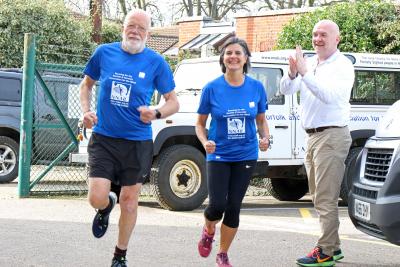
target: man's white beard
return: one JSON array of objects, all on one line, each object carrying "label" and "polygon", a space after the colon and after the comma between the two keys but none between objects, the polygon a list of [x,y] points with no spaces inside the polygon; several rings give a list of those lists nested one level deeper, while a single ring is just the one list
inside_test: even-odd
[{"label": "man's white beard", "polygon": [[141,41],[137,40],[126,40],[124,37],[123,42],[123,46],[127,51],[128,52],[132,54],[140,53],[144,48],[145,46],[146,39]]}]

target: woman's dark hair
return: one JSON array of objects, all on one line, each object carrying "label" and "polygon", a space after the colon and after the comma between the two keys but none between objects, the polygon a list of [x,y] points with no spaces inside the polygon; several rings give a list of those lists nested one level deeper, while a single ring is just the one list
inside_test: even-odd
[{"label": "woman's dark hair", "polygon": [[247,44],[244,40],[236,37],[230,37],[222,46],[219,62],[223,73],[226,73],[226,68],[223,62],[223,60],[225,52],[227,46],[234,44],[239,44],[242,48],[244,53],[247,57],[247,60],[244,66],[243,67],[243,73],[247,73],[249,70],[251,66],[250,64],[250,60],[251,54]]}]

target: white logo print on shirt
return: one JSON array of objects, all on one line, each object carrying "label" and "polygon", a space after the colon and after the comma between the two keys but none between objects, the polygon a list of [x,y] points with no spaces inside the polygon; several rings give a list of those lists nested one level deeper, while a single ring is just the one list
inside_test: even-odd
[{"label": "white logo print on shirt", "polygon": [[116,82],[118,81],[112,81],[111,95],[110,98],[113,103],[120,106],[124,106],[126,107],[128,106],[131,89],[131,85],[126,83]]},{"label": "white logo print on shirt", "polygon": [[228,134],[238,134],[245,133],[245,118],[227,118],[228,132]]},{"label": "white logo print on shirt", "polygon": [[224,116],[227,120],[227,139],[241,139],[245,138],[246,130],[246,117],[250,115],[244,108],[240,108],[242,109],[229,109]]}]

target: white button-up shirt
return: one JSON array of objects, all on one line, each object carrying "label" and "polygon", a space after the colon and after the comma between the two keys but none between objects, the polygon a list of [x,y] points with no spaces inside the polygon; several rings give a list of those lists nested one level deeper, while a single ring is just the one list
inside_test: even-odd
[{"label": "white button-up shirt", "polygon": [[349,124],[350,118],[350,105],[349,101],[354,80],[354,68],[350,60],[338,50],[323,62],[318,65],[318,60],[316,55],[307,59],[307,72],[302,78],[300,75],[292,81],[286,73],[282,78],[280,84],[280,90],[284,95],[293,94],[300,90],[301,118],[303,128],[307,129],[325,126],[345,126]]}]

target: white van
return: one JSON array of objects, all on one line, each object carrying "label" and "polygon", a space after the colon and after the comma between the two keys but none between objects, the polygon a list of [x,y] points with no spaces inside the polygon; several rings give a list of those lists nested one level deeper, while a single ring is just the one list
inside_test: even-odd
[{"label": "white van", "polygon": [[[219,64],[219,56],[214,57],[184,60],[177,67],[175,74],[176,90],[180,104],[180,111],[170,117],[153,122],[154,157],[150,181],[154,186],[156,196],[163,207],[173,210],[189,210],[200,206],[207,195],[204,149],[195,136],[195,124],[197,117],[197,110],[202,88],[208,82],[222,74]],[[269,152],[260,152],[258,165],[254,174],[255,177],[268,177],[266,186],[271,195],[280,200],[298,200],[308,192],[307,180],[303,164],[305,149],[305,133],[301,126],[298,111],[300,105],[298,96],[284,96],[279,93],[279,82],[284,73],[287,72],[289,55],[295,52],[292,50],[253,53],[251,58],[252,66],[249,75],[261,81],[265,86],[268,97],[268,108],[266,115],[273,139]],[[400,98],[400,55],[361,54],[345,53],[354,62],[356,77],[351,97],[352,111],[350,127],[353,143],[347,161],[352,162],[369,137],[373,135],[377,124],[389,106]],[[346,172],[341,194],[342,199],[346,202],[350,184]],[[87,157],[80,155],[72,156],[73,161],[85,161]],[[86,153],[86,142],[81,142],[80,153]]]},{"label": "white van", "polygon": [[349,196],[349,204],[348,208],[350,217],[356,228],[368,234],[388,241],[395,244],[400,245],[400,137],[400,100],[392,105],[378,125],[375,135],[367,141],[362,151],[359,155],[351,171],[352,185],[351,192]]}]

